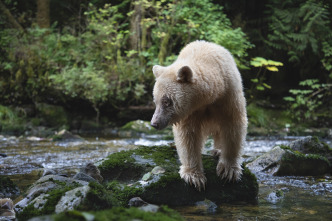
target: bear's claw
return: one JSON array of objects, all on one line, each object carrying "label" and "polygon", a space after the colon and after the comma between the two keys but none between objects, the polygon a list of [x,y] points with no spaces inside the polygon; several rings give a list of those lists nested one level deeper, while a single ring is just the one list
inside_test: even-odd
[{"label": "bear's claw", "polygon": [[198,191],[201,191],[203,188],[205,191],[205,185],[207,180],[203,172],[202,172],[192,169],[181,166],[180,169],[179,173],[181,178],[187,183],[194,186]]},{"label": "bear's claw", "polygon": [[219,160],[216,171],[217,171],[217,175],[221,177],[221,179],[225,179],[229,181],[238,181],[241,179],[242,171],[241,167],[239,165],[235,164],[225,164],[221,161]]}]

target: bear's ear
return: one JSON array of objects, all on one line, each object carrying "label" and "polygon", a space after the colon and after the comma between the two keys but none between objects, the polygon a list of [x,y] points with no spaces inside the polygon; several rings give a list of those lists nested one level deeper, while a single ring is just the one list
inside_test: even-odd
[{"label": "bear's ear", "polygon": [[179,81],[181,83],[193,83],[194,81],[193,77],[193,73],[192,69],[188,66],[184,66],[180,68],[177,73],[177,81]]},{"label": "bear's ear", "polygon": [[157,79],[161,74],[163,68],[165,68],[159,65],[154,65],[152,69],[154,75]]}]

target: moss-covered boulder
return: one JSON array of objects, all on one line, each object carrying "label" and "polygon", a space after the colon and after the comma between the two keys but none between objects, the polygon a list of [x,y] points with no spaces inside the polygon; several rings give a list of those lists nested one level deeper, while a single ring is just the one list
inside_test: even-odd
[{"label": "moss-covered boulder", "polygon": [[259,157],[255,160],[247,165],[249,169],[255,172],[266,172],[274,175],[281,176],[287,175],[304,176],[310,175],[314,176],[319,175],[323,175],[331,172],[331,165],[329,161],[326,156],[331,153],[328,146],[322,143],[316,138],[307,137],[303,139],[292,142],[289,146],[277,146],[267,153]]},{"label": "moss-covered boulder", "polygon": [[19,189],[13,182],[9,177],[5,176],[0,176],[0,198],[13,198],[14,196],[18,196],[20,192]]},{"label": "moss-covered boulder", "polygon": [[127,123],[119,129],[118,134],[121,137],[130,137],[137,136],[141,134],[156,134],[163,135],[163,139],[167,139],[168,140],[173,139],[173,135],[172,132],[171,127],[167,127],[166,129],[162,130],[157,130],[152,127],[149,121],[137,120],[133,121],[131,121]]},{"label": "moss-covered boulder", "polygon": [[[26,220],[32,217],[37,216],[54,213],[57,207],[62,209],[57,209],[60,211],[64,211],[72,208],[81,204],[86,197],[86,193],[90,190],[86,188],[75,192],[73,198],[69,191],[76,190],[74,189],[81,187],[89,185],[87,182],[61,176],[55,175],[48,175],[41,178],[37,181],[28,189],[24,198],[15,205],[15,209],[18,213],[18,220]],[[80,202],[76,201],[80,198]],[[69,203],[68,202],[74,203],[73,205]],[[64,201],[68,204],[63,203]],[[81,192],[86,191],[83,193]]]},{"label": "moss-covered boulder", "polygon": [[200,192],[192,186],[185,183],[180,177],[178,173],[180,164],[175,147],[162,146],[160,147],[141,147],[134,150],[118,152],[111,155],[99,166],[102,175],[107,182],[107,188],[113,192],[114,196],[119,200],[120,204],[126,205],[131,197],[140,197],[147,202],[160,205],[163,204],[172,206],[187,205],[192,205],[196,202],[208,199],[216,203],[245,201],[248,202],[256,202],[258,191],[258,186],[256,178],[247,168],[243,167],[243,175],[241,181],[232,183],[227,182],[216,175],[216,171],[217,161],[212,156],[206,155],[202,155],[204,168],[207,179],[206,189]]},{"label": "moss-covered boulder", "polygon": [[289,146],[293,151],[298,151],[304,154],[317,154],[327,158],[331,164],[332,162],[332,149],[326,143],[319,140],[318,137],[312,136],[308,136],[301,139],[296,140],[290,143]]}]

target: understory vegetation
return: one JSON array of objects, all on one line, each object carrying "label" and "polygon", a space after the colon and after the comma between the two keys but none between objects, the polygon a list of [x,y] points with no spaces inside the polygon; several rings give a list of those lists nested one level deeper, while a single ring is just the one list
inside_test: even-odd
[{"label": "understory vegetation", "polygon": [[[156,1],[144,0],[106,1],[102,0],[74,2],[62,1],[46,1],[46,6],[31,0],[27,1],[5,0],[0,2],[0,120],[2,127],[7,127],[15,121],[17,125],[29,114],[24,106],[31,104],[35,106],[41,103],[63,106],[66,111],[92,115],[98,125],[103,117],[116,114],[127,114],[122,111],[135,106],[139,111],[153,109],[152,100],[152,89],[154,82],[152,66],[156,64],[167,65],[173,62],[183,46],[194,40],[204,40],[214,42],[227,48],[233,55],[243,77],[245,93],[249,104],[271,109],[289,110],[288,116],[296,123],[306,122],[314,126],[332,126],[332,96],[332,43],[331,14],[332,1],[307,0],[267,1],[225,1],[221,4],[211,0],[196,1],[192,0],[177,1],[167,0]],[[248,112],[252,123],[263,124],[252,107]],[[34,118],[33,124],[41,124]]]}]

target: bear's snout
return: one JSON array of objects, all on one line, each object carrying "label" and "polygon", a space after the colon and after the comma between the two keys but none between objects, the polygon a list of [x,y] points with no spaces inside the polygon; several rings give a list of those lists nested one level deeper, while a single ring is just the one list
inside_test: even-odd
[{"label": "bear's snout", "polygon": [[161,109],[157,107],[154,114],[153,115],[151,122],[151,126],[158,130],[161,130],[165,128],[168,124],[168,120],[166,120],[164,114],[163,114]]}]

